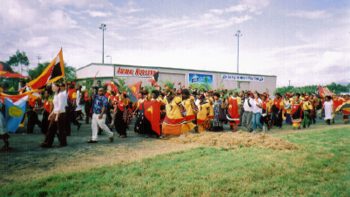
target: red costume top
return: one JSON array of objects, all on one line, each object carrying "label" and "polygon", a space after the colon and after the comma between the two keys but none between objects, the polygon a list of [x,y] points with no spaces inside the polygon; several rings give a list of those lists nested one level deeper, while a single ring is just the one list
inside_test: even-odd
[{"label": "red costume top", "polygon": [[241,122],[240,121],[239,109],[238,100],[237,98],[229,97],[228,102],[228,113],[230,117],[230,121],[235,121],[237,123]]}]

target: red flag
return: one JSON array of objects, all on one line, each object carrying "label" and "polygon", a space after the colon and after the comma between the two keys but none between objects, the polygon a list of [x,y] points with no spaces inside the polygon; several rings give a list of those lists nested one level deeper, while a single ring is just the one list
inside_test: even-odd
[{"label": "red flag", "polygon": [[40,75],[35,79],[27,83],[27,86],[31,88],[32,89],[40,89],[44,87],[47,83],[52,83],[64,77],[65,74],[64,69],[64,63],[62,49],[61,49],[58,54],[50,63]]},{"label": "red flag", "polygon": [[148,80],[150,82],[153,87],[160,87],[156,80],[155,80],[152,78]]},{"label": "red flag", "polygon": [[8,65],[4,65],[6,64],[2,62],[0,62],[0,77],[7,78],[26,78],[26,77],[18,73],[13,72]]},{"label": "red flag", "polygon": [[34,91],[29,91],[22,94],[15,95],[11,95],[3,93],[0,93],[0,101],[3,102],[5,98],[7,98],[11,100],[13,101],[11,102],[15,102],[28,95],[30,95],[36,92],[39,92],[36,90]]},{"label": "red flag", "polygon": [[144,114],[146,118],[150,123],[152,128],[152,131],[156,133],[159,137],[160,133],[160,107],[161,103],[160,102],[156,100],[151,100],[153,101],[144,101]]},{"label": "red flag", "polygon": [[318,92],[321,97],[330,96],[335,95],[326,87],[318,86]]},{"label": "red flag", "polygon": [[108,82],[105,83],[105,84],[107,87],[108,90],[110,87],[110,90],[116,93],[120,92],[119,91],[117,85],[112,81]]},{"label": "red flag", "polygon": [[18,73],[12,73],[4,71],[0,71],[0,77],[9,78],[26,78],[26,77]]}]

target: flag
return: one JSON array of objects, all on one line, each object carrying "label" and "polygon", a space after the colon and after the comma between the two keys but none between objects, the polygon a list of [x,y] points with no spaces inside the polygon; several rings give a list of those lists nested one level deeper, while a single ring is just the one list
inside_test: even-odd
[{"label": "flag", "polygon": [[7,131],[11,133],[15,133],[19,126],[22,120],[25,113],[27,100],[28,100],[28,96],[26,96],[17,101],[18,102],[13,103],[10,99],[6,98],[4,103],[5,105],[5,109],[6,113],[5,115],[6,127]]},{"label": "flag", "polygon": [[6,98],[12,100],[10,101],[15,102],[31,94],[36,93],[39,91],[37,90],[31,90],[33,91],[29,91],[22,94],[15,95],[11,95],[3,93],[0,93],[0,102],[4,102],[4,101]]},{"label": "flag", "polygon": [[40,75],[35,79],[34,79],[26,84],[26,85],[32,89],[40,89],[44,87],[47,83],[52,83],[64,77],[65,73],[64,72],[64,65],[63,54],[62,49],[61,49],[58,54],[50,63]]},{"label": "flag", "polygon": [[0,62],[0,78],[26,78],[26,77],[18,73],[13,72],[10,67],[6,64],[2,62]]},{"label": "flag", "polygon": [[336,111],[338,112],[339,111],[343,111],[343,113],[348,114],[350,114],[350,101],[346,101],[348,102],[345,102],[340,105],[336,107]]},{"label": "flag", "polygon": [[136,103],[138,99],[138,95],[141,87],[142,82],[140,81],[136,83],[130,86],[129,86],[127,94],[130,99],[133,103]]},{"label": "flag", "polygon": [[26,78],[26,77],[18,73],[12,73],[5,71],[0,71],[0,77],[7,78]]},{"label": "flag", "polygon": [[155,133],[159,136],[160,136],[160,102],[155,100],[151,100],[153,101],[144,101],[143,106],[144,104],[144,114],[146,119],[150,122],[152,130]]},{"label": "flag", "polygon": [[326,87],[318,86],[318,94],[322,97],[335,95]]},{"label": "flag", "polygon": [[118,87],[115,83],[114,81],[109,81],[111,82],[107,82],[106,81],[105,86],[107,86],[107,90],[110,90],[116,93],[118,93],[119,92]]}]

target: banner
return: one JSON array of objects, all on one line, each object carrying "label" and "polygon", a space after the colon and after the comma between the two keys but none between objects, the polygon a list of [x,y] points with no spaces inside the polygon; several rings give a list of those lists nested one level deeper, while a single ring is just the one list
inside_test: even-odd
[{"label": "banner", "polygon": [[40,75],[35,79],[27,83],[27,86],[31,88],[32,89],[40,89],[44,87],[48,83],[52,83],[64,77],[65,73],[64,72],[64,65],[63,54],[62,49],[61,49],[58,54],[50,63]]},{"label": "banner", "polygon": [[6,98],[4,104],[5,104],[6,118],[6,127],[7,131],[11,133],[15,133],[19,126],[22,120],[26,110],[26,105],[28,98],[28,96],[27,96],[23,98],[14,103],[10,100],[11,99]]},{"label": "banner", "polygon": [[222,74],[221,76],[222,80],[226,80],[241,81],[249,81],[260,82],[264,82],[264,77],[262,76],[245,75],[235,74]]},{"label": "banner", "polygon": [[115,70],[115,76],[128,76],[135,77],[148,78],[152,78],[158,71],[153,69],[137,68],[121,67],[116,67]]},{"label": "banner", "polygon": [[205,84],[212,85],[213,81],[213,75],[202,74],[190,73],[189,74],[189,84],[197,83],[198,84]]}]

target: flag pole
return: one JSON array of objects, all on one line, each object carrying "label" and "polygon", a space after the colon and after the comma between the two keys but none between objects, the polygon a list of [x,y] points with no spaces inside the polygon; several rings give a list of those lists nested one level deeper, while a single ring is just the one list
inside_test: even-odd
[{"label": "flag pole", "polygon": [[[68,88],[66,76],[65,64],[64,60],[63,62],[64,76],[64,78],[63,78],[65,86],[66,92],[68,91]],[[60,50],[62,54],[63,57],[63,50],[61,45],[61,50]]]}]

